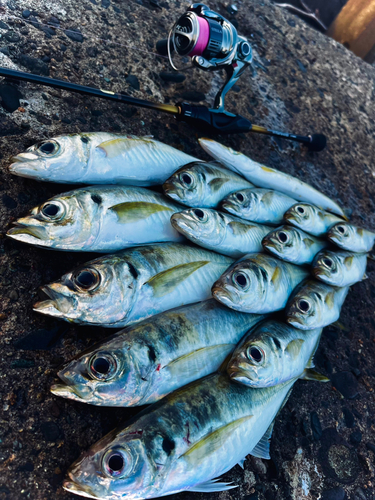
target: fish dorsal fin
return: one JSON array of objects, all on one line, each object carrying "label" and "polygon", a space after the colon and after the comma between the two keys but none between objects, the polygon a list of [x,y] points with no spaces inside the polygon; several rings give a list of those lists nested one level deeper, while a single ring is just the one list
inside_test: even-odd
[{"label": "fish dorsal fin", "polygon": [[208,185],[210,188],[212,192],[214,192],[219,191],[224,184],[228,181],[228,179],[222,178],[218,177],[220,178],[215,178],[210,181],[209,181]]},{"label": "fish dorsal fin", "polygon": [[189,353],[181,356],[162,368],[163,370],[168,369],[172,376],[172,380],[175,377],[181,377],[184,379],[198,376],[201,377],[203,371],[208,374],[216,370],[220,361],[225,359],[227,355],[232,353],[235,347],[235,344],[220,344],[201,348]]},{"label": "fish dorsal fin", "polygon": [[300,379],[305,380],[312,380],[322,382],[328,382],[331,380],[330,379],[312,369],[308,368],[306,368],[302,375],[301,374]]},{"label": "fish dorsal fin", "polygon": [[218,482],[218,479],[212,479],[202,483],[201,483],[191,487],[189,487],[189,491],[196,492],[201,492],[208,493],[213,492],[226,491],[238,487],[238,485],[233,485],[232,483]]},{"label": "fish dorsal fin", "polygon": [[270,459],[270,442],[272,435],[274,425],[274,421],[273,421],[268,428],[263,436],[251,452],[250,454],[255,457],[265,459]]},{"label": "fish dorsal fin", "polygon": [[354,257],[355,256],[352,255],[345,257],[344,261],[344,265],[349,269],[352,265]]},{"label": "fish dorsal fin", "polygon": [[272,276],[271,280],[275,288],[278,288],[279,285],[282,280],[282,272],[280,267],[278,266],[276,266],[275,270]]},{"label": "fish dorsal fin", "polygon": [[246,456],[238,462],[238,464],[243,470],[244,468],[244,463],[246,460]]},{"label": "fish dorsal fin", "polygon": [[232,221],[228,223],[228,226],[231,231],[234,235],[242,235],[248,232],[254,227],[248,224],[245,224],[241,222],[236,220],[237,221]]},{"label": "fish dorsal fin", "polygon": [[146,284],[153,288],[154,297],[162,297],[178,286],[198,269],[210,263],[210,261],[197,261],[178,265],[161,272],[152,277]]},{"label": "fish dorsal fin", "polygon": [[103,142],[96,147],[100,149],[105,153],[106,158],[111,159],[120,156],[134,148],[136,148],[142,145],[155,146],[154,141],[144,138],[127,137],[125,138],[119,138]]},{"label": "fish dorsal fin", "polygon": [[150,216],[154,214],[160,212],[167,211],[174,212],[171,208],[156,203],[146,202],[125,202],[111,207],[110,206],[109,210],[113,210],[117,214],[119,223],[125,223],[123,224],[136,222],[140,220],[145,219]]},{"label": "fish dorsal fin", "polygon": [[286,349],[285,349],[293,360],[297,359],[300,353],[303,343],[304,345],[304,340],[302,339],[294,339],[287,345]]},{"label": "fish dorsal fin", "polygon": [[208,461],[210,456],[214,456],[220,448],[224,446],[226,442],[232,439],[232,434],[247,421],[253,417],[253,415],[248,415],[250,416],[243,417],[223,426],[208,434],[196,443],[182,455],[178,458],[183,458],[195,465],[193,466],[199,468],[203,462]]},{"label": "fish dorsal fin", "polygon": [[315,244],[315,241],[308,237],[304,237],[306,238],[303,238],[303,242],[307,248],[309,248]]},{"label": "fish dorsal fin", "polygon": [[328,308],[332,309],[334,306],[334,299],[335,295],[334,291],[328,292],[325,298],[325,303],[327,304]]}]

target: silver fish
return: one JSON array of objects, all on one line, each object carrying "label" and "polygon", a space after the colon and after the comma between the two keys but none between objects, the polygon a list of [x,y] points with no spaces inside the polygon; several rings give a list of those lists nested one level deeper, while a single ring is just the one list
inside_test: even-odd
[{"label": "silver fish", "polygon": [[242,175],[248,180],[258,187],[267,188],[277,190],[299,201],[305,201],[342,216],[344,216],[343,210],[329,197],[318,191],[308,184],[290,175],[275,169],[264,166],[252,160],[243,154],[210,139],[199,139],[199,143],[206,152],[229,168]]},{"label": "silver fish", "polygon": [[89,262],[66,274],[58,281],[45,286],[41,289],[48,298],[35,304],[34,311],[61,318],[71,322],[93,324],[117,328],[146,318],[172,308],[207,299],[211,296],[210,289],[213,283],[234,260],[206,250],[185,245],[169,243],[162,243],[150,246],[138,247],[102,257]]},{"label": "silver fish", "polygon": [[318,279],[330,285],[341,287],[349,286],[363,279],[365,274],[367,262],[367,254],[354,253],[345,251],[337,251],[323,250],[317,254],[313,262],[312,274]]},{"label": "silver fish", "polygon": [[290,224],[303,230],[315,236],[324,236],[332,226],[340,222],[343,222],[342,219],[336,216],[313,205],[306,203],[297,203],[286,211],[283,218]]},{"label": "silver fish", "polygon": [[278,321],[269,320],[252,328],[244,337],[236,348],[227,366],[227,371],[231,379],[250,387],[259,388],[273,386],[297,378],[308,380],[328,381],[329,379],[315,372],[312,368],[314,367],[313,358],[319,344],[322,328],[312,330],[302,331]]},{"label": "silver fish", "polygon": [[123,184],[139,186],[149,186],[163,183],[176,169],[188,163],[199,160],[172,147],[150,138],[100,132],[67,135],[42,141],[29,148],[23,153],[19,154],[12,158],[13,163],[9,167],[11,173],[24,177],[45,181],[72,184],[76,183],[91,184]]},{"label": "silver fish", "polygon": [[170,225],[170,216],[182,208],[160,194],[144,188],[116,186],[92,186],[86,188],[82,188],[55,196],[46,202],[34,208],[29,215],[18,220],[14,228],[10,229],[7,234],[11,238],[38,246],[59,250],[105,252],[117,251],[125,248],[149,243],[169,241],[180,242],[185,239]]},{"label": "silver fish", "polygon": [[318,239],[295,227],[284,225],[272,231],[263,238],[262,245],[266,250],[283,260],[299,265],[310,264],[317,253],[328,245],[327,241]]},{"label": "silver fish", "polygon": [[343,303],[349,290],[349,286],[343,287],[336,287],[311,279],[300,284],[292,294],[286,307],[286,321],[297,329],[307,330],[326,326],[338,320]]},{"label": "silver fish", "polygon": [[253,187],[253,185],[242,177],[225,168],[216,162],[205,163],[201,162],[195,162],[181,168],[176,172],[164,183],[163,188],[165,194],[174,200],[184,205],[191,207],[201,207],[212,208],[217,207],[220,201],[230,193],[239,189]]},{"label": "silver fish", "polygon": [[262,239],[272,228],[268,226],[261,225],[210,209],[202,208],[194,208],[178,213],[173,214],[171,218],[171,223],[174,228],[195,243],[203,247],[234,258],[238,258],[248,253],[262,251]]},{"label": "silver fish", "polygon": [[309,273],[305,269],[264,254],[249,254],[229,268],[214,284],[212,288],[212,293],[215,299],[229,307],[239,311],[251,313],[266,313],[284,309],[291,292]]},{"label": "silver fish", "polygon": [[341,248],[353,252],[364,253],[368,252],[373,248],[375,240],[375,233],[369,231],[365,229],[344,222],[340,222],[332,227],[327,234],[327,238]]},{"label": "silver fish", "polygon": [[124,498],[130,500],[155,498],[184,491],[212,492],[228,490],[236,486],[215,480],[245,458],[250,453],[261,458],[269,458],[269,439],[272,433],[273,421],[290,393],[294,381],[263,389],[253,389],[231,381],[226,374],[213,374],[186,386],[148,407],[124,426],[114,430],[95,444],[71,466],[63,486],[67,491],[89,498],[108,500]]},{"label": "silver fish", "polygon": [[165,312],[128,327],[110,338],[78,355],[58,373],[61,383],[52,386],[51,392],[56,395],[99,406],[135,406],[153,403],[169,393],[193,381],[218,370],[226,358],[230,354],[246,332],[266,316],[235,312],[211,299],[201,303],[185,306]]},{"label": "silver fish", "polygon": [[282,223],[284,218],[284,214],[290,207],[296,203],[296,200],[278,191],[268,189],[256,188],[239,191],[232,193],[222,200],[221,207],[226,211],[241,218],[255,222],[274,225],[278,225]]}]

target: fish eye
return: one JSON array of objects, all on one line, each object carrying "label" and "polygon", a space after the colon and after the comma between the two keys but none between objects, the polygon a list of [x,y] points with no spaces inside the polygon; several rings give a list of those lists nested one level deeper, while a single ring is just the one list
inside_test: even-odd
[{"label": "fish eye", "polygon": [[338,231],[343,235],[345,235],[347,231],[346,227],[342,225],[338,225],[337,228]]},{"label": "fish eye", "polygon": [[90,360],[89,365],[89,372],[92,377],[97,380],[108,380],[114,377],[117,372],[118,364],[114,356],[108,353],[99,352],[94,355]]},{"label": "fish eye", "polygon": [[280,231],[277,236],[279,240],[281,243],[285,243],[289,241],[289,237],[285,232],[281,231]]},{"label": "fish eye", "polygon": [[73,281],[78,288],[89,291],[94,290],[100,283],[100,274],[95,269],[91,268],[87,268],[78,271],[72,278]]},{"label": "fish eye", "polygon": [[301,312],[306,313],[310,310],[310,303],[306,300],[302,299],[298,301],[298,308],[299,308]]},{"label": "fish eye", "polygon": [[180,180],[184,186],[188,188],[193,186],[194,182],[193,182],[194,180],[191,174],[185,172],[180,175]]},{"label": "fish eye", "polygon": [[326,257],[322,259],[322,262],[324,266],[330,269],[331,269],[333,265],[333,261],[330,258]]},{"label": "fish eye", "polygon": [[265,355],[263,350],[255,346],[249,346],[246,352],[247,358],[251,361],[258,363],[262,362],[264,359]]},{"label": "fish eye", "polygon": [[119,478],[124,476],[130,472],[132,467],[132,458],[129,452],[122,448],[115,448],[107,451],[104,455],[102,461],[102,467],[104,472],[108,477],[113,478]]},{"label": "fish eye", "polygon": [[248,277],[243,273],[241,272],[237,272],[233,274],[233,280],[235,284],[236,285],[242,289],[244,289],[248,286],[249,282]]},{"label": "fish eye", "polygon": [[50,141],[43,142],[37,147],[38,151],[44,156],[52,156],[56,154],[60,149],[60,147],[58,143],[54,141],[50,140]]},{"label": "fish eye", "polygon": [[304,214],[305,213],[305,209],[301,206],[297,206],[297,210],[300,214]]},{"label": "fish eye", "polygon": [[52,220],[56,221],[57,220],[62,219],[65,214],[65,210],[64,206],[60,203],[56,202],[46,202],[41,209],[41,213],[44,218],[48,220]]},{"label": "fish eye", "polygon": [[244,197],[242,193],[236,193],[236,195],[235,195],[238,201],[242,203],[244,201]]},{"label": "fish eye", "polygon": [[193,211],[196,217],[201,221],[206,221],[208,218],[207,213],[200,209],[195,209]]}]

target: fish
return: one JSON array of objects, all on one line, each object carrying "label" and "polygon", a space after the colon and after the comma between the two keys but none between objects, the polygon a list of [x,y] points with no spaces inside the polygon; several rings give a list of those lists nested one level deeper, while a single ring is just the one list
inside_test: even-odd
[{"label": "fish", "polygon": [[220,201],[230,193],[239,189],[251,188],[254,185],[242,177],[225,168],[217,162],[193,162],[177,170],[163,185],[164,194],[176,201],[184,205],[191,207],[197,207],[214,208],[218,206]]},{"label": "fish", "polygon": [[284,217],[284,213],[292,206],[296,203],[296,200],[278,191],[269,189],[255,188],[237,191],[232,193],[222,200],[221,207],[223,210],[241,218],[255,222],[272,225],[279,225],[283,223]]},{"label": "fish", "polygon": [[343,287],[336,287],[317,281],[313,279],[309,279],[302,283],[295,289],[290,298],[286,307],[286,321],[297,329],[308,330],[323,327],[333,323],[338,320],[342,306],[349,290],[349,286]]},{"label": "fish", "polygon": [[284,309],[290,294],[297,285],[309,275],[308,271],[301,267],[280,260],[272,256],[259,253],[257,254],[248,254],[234,264],[213,284],[212,293],[214,298],[225,305],[236,310],[243,312],[262,314]]},{"label": "fish", "polygon": [[306,203],[297,203],[286,211],[284,215],[284,218],[286,222],[314,236],[324,236],[332,226],[340,222],[343,222],[343,220],[329,212],[323,210],[313,205]]},{"label": "fish", "polygon": [[205,301],[167,311],[130,326],[80,354],[64,366],[58,373],[61,382],[52,386],[50,391],[55,395],[98,406],[123,406],[129,407],[154,403],[169,393],[195,380],[217,371],[247,331],[267,316],[235,312],[220,304],[212,298]]},{"label": "fish", "polygon": [[15,175],[41,181],[72,184],[78,183],[87,184],[122,184],[138,186],[148,186],[161,184],[176,170],[186,164],[199,160],[179,150],[155,140],[148,136],[142,137],[102,132],[93,132],[66,135],[40,141],[26,150],[12,158],[12,163],[9,167],[10,172]]},{"label": "fish", "polygon": [[262,251],[262,238],[271,231],[271,227],[243,220],[234,216],[210,209],[204,208],[193,208],[171,215],[171,223],[173,227],[187,238],[200,246],[234,258],[238,258],[248,253]]},{"label": "fish", "polygon": [[355,252],[323,250],[317,254],[312,264],[312,273],[314,277],[328,284],[339,287],[349,286],[364,279],[367,262],[367,254],[353,253]]},{"label": "fish", "polygon": [[314,371],[313,357],[319,345],[322,328],[318,328],[311,330],[302,331],[279,321],[267,320],[255,326],[248,332],[237,346],[227,365],[226,370],[232,380],[253,388],[261,388],[273,386],[297,378],[308,380],[329,381],[329,379]]},{"label": "fish", "polygon": [[223,272],[233,263],[233,259],[202,249],[176,243],[160,243],[153,245],[137,247],[100,257],[80,266],[62,276],[60,280],[42,287],[40,292],[47,298],[37,302],[34,306],[34,311],[76,323],[106,326],[113,328],[122,327],[175,307],[204,300],[210,298],[210,288]]},{"label": "fish", "polygon": [[181,388],[145,409],[130,421],[115,429],[101,439],[72,464],[63,483],[63,488],[69,492],[89,498],[106,500],[124,498],[131,500],[156,498],[184,491],[195,492],[214,492],[228,490],[236,486],[216,479],[240,462],[250,453],[260,458],[269,458],[269,442],[272,432],[274,420],[290,394],[294,381],[272,387],[254,389],[234,382],[224,373],[215,373]]},{"label": "fish", "polygon": [[186,239],[170,225],[170,216],[174,213],[180,211],[181,207],[159,194],[144,188],[124,186],[90,186],[57,195],[33,209],[27,216],[17,220],[14,227],[9,230],[7,234],[10,238],[40,247],[69,251],[110,252],[144,244],[167,241],[182,242]]},{"label": "fish", "polygon": [[375,233],[345,222],[341,222],[331,227],[327,234],[327,239],[344,250],[360,253],[366,253],[372,250],[375,240]]},{"label": "fish", "polygon": [[323,209],[339,215],[345,218],[345,215],[340,206],[329,197],[325,195],[308,184],[286,173],[260,164],[252,160],[243,154],[210,139],[203,138],[198,141],[204,150],[211,156],[226,166],[244,177],[258,187],[277,190],[285,194],[298,201],[303,201],[311,203]]},{"label": "fish", "polygon": [[288,225],[284,225],[270,232],[262,241],[263,248],[281,259],[294,264],[301,265],[310,264],[317,253],[328,246],[328,242],[310,235],[299,229]]}]

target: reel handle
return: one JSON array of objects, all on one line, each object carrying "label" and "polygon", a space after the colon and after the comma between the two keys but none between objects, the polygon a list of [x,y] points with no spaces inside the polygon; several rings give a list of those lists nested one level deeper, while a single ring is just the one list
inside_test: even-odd
[{"label": "reel handle", "polygon": [[[159,54],[164,56],[168,56],[168,38],[164,39],[162,39],[156,42],[156,50]],[[171,54],[174,50],[173,45],[174,44],[170,43],[170,52]]]}]

